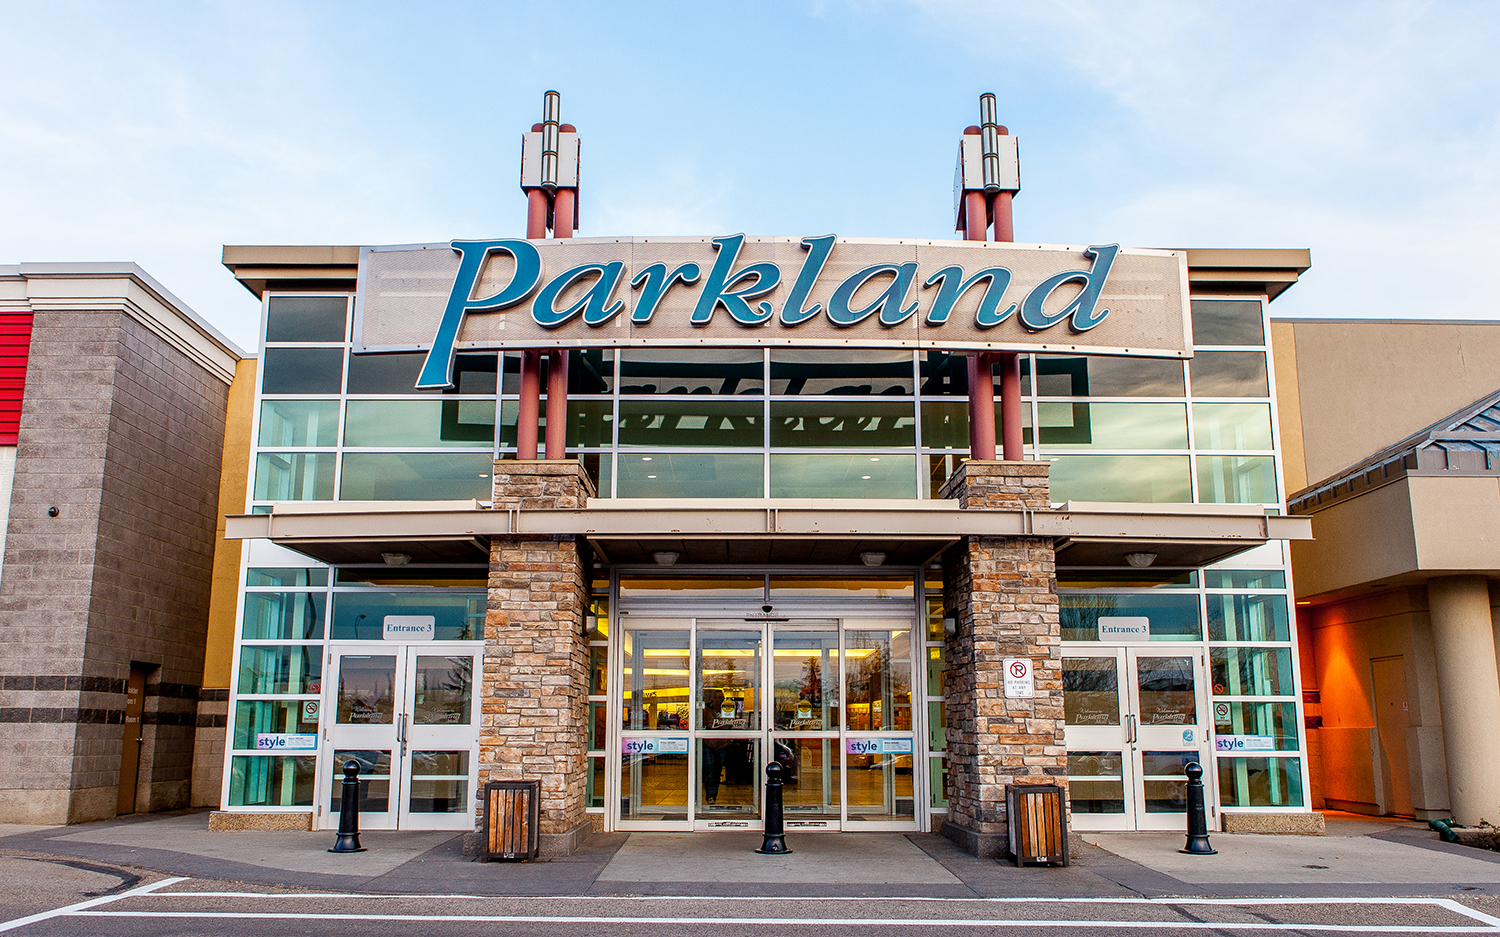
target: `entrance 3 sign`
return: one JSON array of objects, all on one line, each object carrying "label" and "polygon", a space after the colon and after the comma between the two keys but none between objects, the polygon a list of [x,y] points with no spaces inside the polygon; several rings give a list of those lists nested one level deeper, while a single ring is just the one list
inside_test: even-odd
[{"label": "entrance 3 sign", "polygon": [[428,350],[418,387],[449,387],[453,352],[461,348],[615,347],[637,345],[782,345],[812,347],[881,347],[1038,351],[1183,357],[1190,356],[1186,254],[1180,251],[1126,250],[1114,245],[1064,247],[983,242],[851,240],[828,236],[801,238],[749,238],[739,235],[677,239],[461,240],[445,244],[362,248],[355,304],[359,351]]}]

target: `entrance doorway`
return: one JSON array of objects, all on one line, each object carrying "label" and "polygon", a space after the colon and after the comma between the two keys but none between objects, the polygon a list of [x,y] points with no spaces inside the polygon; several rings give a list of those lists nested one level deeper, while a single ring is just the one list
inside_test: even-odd
[{"label": "entrance doorway", "polygon": [[773,757],[783,768],[786,827],[805,830],[917,830],[920,776],[913,695],[915,648],[910,619],[795,619],[774,621],[703,619],[630,619],[622,635],[617,749],[617,829],[690,830],[761,829],[765,764]]},{"label": "entrance doorway", "polygon": [[1204,752],[1207,745],[1202,651],[1152,647],[1104,647],[1064,650],[1064,704],[1072,826],[1078,830],[1184,830],[1186,826],[1186,765],[1194,761],[1211,769],[1213,762]]},{"label": "entrance doorway", "polygon": [[351,759],[360,765],[360,824],[362,829],[472,829],[478,764],[478,726],[475,687],[475,666],[482,654],[482,645],[406,645],[401,644],[338,645],[331,651],[329,677],[332,687],[324,741],[326,773],[323,828],[338,827],[343,765]]}]

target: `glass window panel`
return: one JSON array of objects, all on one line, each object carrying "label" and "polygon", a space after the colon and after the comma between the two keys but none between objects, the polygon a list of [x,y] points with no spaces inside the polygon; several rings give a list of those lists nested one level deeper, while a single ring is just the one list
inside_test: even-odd
[{"label": "glass window panel", "polygon": [[336,455],[330,452],[318,453],[261,453],[257,455],[254,501],[321,501],[333,499],[334,468]]},{"label": "glass window panel", "polygon": [[608,655],[608,647],[603,645],[594,645],[589,647],[590,663],[590,695],[605,695],[607,691]]},{"label": "glass window panel", "polygon": [[1186,813],[1186,779],[1185,768],[1188,763],[1197,762],[1201,756],[1196,752],[1166,751],[1144,751],[1142,755],[1142,765],[1145,808],[1147,813]]},{"label": "glass window panel", "polygon": [[1197,596],[1167,593],[1143,594],[1063,594],[1059,596],[1062,637],[1067,641],[1100,641],[1100,618],[1148,618],[1150,641],[1197,641],[1202,639],[1202,634]]},{"label": "glass window panel", "polygon": [[1215,731],[1219,736],[1252,736],[1258,744],[1268,739],[1276,751],[1297,751],[1299,747],[1300,727],[1295,704],[1290,702],[1276,702],[1218,701],[1213,704]]},{"label": "glass window panel", "polygon": [[[968,397],[967,356],[936,350],[919,352],[919,368],[921,395],[926,396]],[[1029,380],[1029,356],[1022,355],[1021,360],[1024,382]],[[1023,386],[1023,393],[1029,393]]]},{"label": "glass window panel", "polygon": [[1208,594],[1207,599],[1209,640],[1214,641],[1236,641],[1253,642],[1290,640],[1290,629],[1287,602],[1285,595],[1224,595]]},{"label": "glass window panel", "polygon": [[335,585],[424,587],[443,588],[470,587],[482,589],[487,587],[488,572],[486,568],[445,567],[393,567],[388,565],[376,567],[340,567],[336,570]]},{"label": "glass window panel", "polygon": [[469,656],[434,656],[419,655],[416,659],[416,670],[414,678],[413,722],[418,725],[468,725],[471,721],[474,658]]},{"label": "glass window panel", "polygon": [[693,728],[707,730],[755,730],[760,728],[762,651],[760,631],[718,631],[699,628],[695,673],[700,703]]},{"label": "glass window panel", "polygon": [[497,359],[494,353],[480,354],[459,354],[455,356],[453,368],[453,388],[436,390],[417,390],[416,383],[427,356],[427,352],[352,354],[349,361],[348,394],[437,394],[492,395],[496,394]]},{"label": "glass window panel", "polygon": [[760,779],[763,774],[761,740],[757,738],[700,737],[697,742],[700,756],[698,816],[703,819],[750,818],[759,816]]},{"label": "glass window panel", "polygon": [[914,373],[912,354],[908,351],[839,349],[834,355],[827,349],[776,349],[771,352],[772,394],[789,396],[908,395],[912,393]]},{"label": "glass window panel", "polygon": [[488,453],[345,453],[340,488],[340,501],[457,500],[491,500],[493,493],[493,457]]},{"label": "glass window panel", "polygon": [[378,641],[384,639],[384,616],[390,616],[431,615],[434,619],[434,640],[476,640],[482,638],[486,597],[485,593],[334,592],[330,637],[335,640],[357,640]]},{"label": "glass window panel", "polygon": [[946,751],[946,702],[934,701],[928,701],[928,708],[929,750],[935,752]]},{"label": "glass window panel", "polygon": [[1085,446],[1114,449],[1187,449],[1186,407],[1182,404],[1162,403],[1044,403],[1039,403],[1040,443],[1048,447]]},{"label": "glass window panel", "polygon": [[686,821],[688,813],[689,774],[691,765],[687,754],[626,754],[621,757],[620,792],[620,814],[622,820],[643,820]]},{"label": "glass window panel", "polygon": [[343,725],[388,725],[394,722],[396,657],[392,655],[345,655],[339,660],[336,705],[336,723]]},{"label": "glass window panel", "polygon": [[1280,501],[1273,456],[1201,456],[1197,456],[1199,491],[1199,501],[1203,503],[1261,503],[1276,504]]},{"label": "glass window panel", "polygon": [[588,762],[588,772],[586,782],[587,807],[601,809],[605,806],[604,799],[606,761],[604,757],[589,757]]},{"label": "glass window panel", "polygon": [[[968,405],[966,401],[942,400],[923,400],[921,404],[922,428],[921,445],[931,448],[967,449],[969,445]],[[1029,407],[1023,407],[1023,415],[1029,417]]]},{"label": "glass window panel", "polygon": [[1215,647],[1210,650],[1211,671],[1214,696],[1294,696],[1291,648]]},{"label": "glass window panel", "polygon": [[570,398],[568,408],[567,446],[572,447],[609,447],[614,444],[613,435],[613,400],[582,400]]},{"label": "glass window panel", "polygon": [[322,647],[315,645],[296,646],[242,646],[237,684],[237,693],[250,695],[271,694],[317,694],[321,691]]},{"label": "glass window panel", "polygon": [[668,629],[628,630],[623,633],[623,697],[626,728],[635,729],[668,730],[687,730],[691,722],[689,688],[689,634],[687,630]]},{"label": "glass window panel", "polygon": [[585,472],[594,486],[597,493],[596,497],[607,498],[613,497],[612,493],[612,476],[613,458],[611,454],[607,453],[580,453],[573,456],[581,462]]},{"label": "glass window panel", "polygon": [[262,375],[262,393],[267,394],[338,394],[342,380],[344,352],[342,348],[267,348],[262,351],[260,366]]},{"label": "glass window panel", "polygon": [[643,394],[681,394],[756,395],[764,393],[764,366],[761,349],[695,349],[630,349],[621,351],[620,393],[624,395]]},{"label": "glass window panel", "polygon": [[1269,404],[1239,403],[1196,403],[1193,407],[1195,447],[1200,450],[1263,450],[1271,448],[1271,414]]},{"label": "glass window panel", "polygon": [[607,702],[601,701],[589,701],[589,749],[594,750],[604,749],[607,743]]},{"label": "glass window panel", "polygon": [[590,609],[587,623],[589,630],[586,638],[591,641],[607,640],[609,633],[610,601],[609,597],[610,583],[608,577],[592,580],[590,587]]},{"label": "glass window panel", "polygon": [[1265,355],[1261,352],[1227,352],[1197,352],[1190,361],[1190,367],[1193,395],[1201,397],[1269,397],[1269,387]]},{"label": "glass window panel", "polygon": [[771,457],[771,497],[804,498],[916,498],[916,457],[907,455],[813,455],[773,453]]},{"label": "glass window panel", "polygon": [[344,341],[348,304],[346,295],[329,296],[271,296],[267,302],[266,342],[340,342]]},{"label": "glass window panel", "polygon": [[1125,810],[1123,770],[1123,754],[1117,751],[1069,751],[1067,755],[1069,802],[1073,812],[1087,814],[1123,814]]},{"label": "glass window panel", "polygon": [[912,726],[911,695],[911,663],[910,630],[845,630],[846,728],[852,731],[910,730]]},{"label": "glass window panel", "polygon": [[262,447],[331,447],[337,445],[338,400],[269,400],[262,403],[257,444]]},{"label": "glass window panel", "polygon": [[847,816],[850,823],[909,820],[914,816],[912,755],[872,754],[846,754],[847,776]]},{"label": "glass window panel", "polygon": [[946,691],[946,675],[945,649],[940,646],[930,646],[926,649],[928,670],[926,691],[929,696],[944,696]]},{"label": "glass window panel", "polygon": [[256,749],[258,737],[261,733],[280,734],[317,735],[319,728],[319,702],[315,700],[239,700],[236,705],[232,745],[235,750]]},{"label": "glass window panel", "polygon": [[231,759],[229,805],[240,807],[276,807],[311,806],[313,802],[316,773],[316,757],[312,755],[299,756],[235,756]]},{"label": "glass window panel", "polygon": [[246,592],[241,634],[244,640],[321,640],[323,633],[325,594],[320,592]]},{"label": "glass window panel", "polygon": [[1116,726],[1120,724],[1119,700],[1119,678],[1117,660],[1114,656],[1103,657],[1063,659],[1063,681],[1065,725],[1103,725]]},{"label": "glass window panel", "polygon": [[1264,339],[1261,304],[1259,300],[1192,300],[1191,307],[1193,341],[1195,345],[1263,345]]},{"label": "glass window panel", "polygon": [[947,809],[949,805],[949,774],[946,759],[939,757],[931,757],[929,761],[930,774],[929,778],[931,807],[935,809]]},{"label": "glass window panel", "polygon": [[409,811],[413,813],[466,813],[468,801],[468,779],[413,779],[410,784]]},{"label": "glass window panel", "polygon": [[759,599],[765,596],[765,579],[761,576],[732,576],[679,578],[665,577],[621,577],[619,586],[620,598],[633,598],[684,596],[695,598],[726,597]]},{"label": "glass window panel", "polygon": [[614,386],[614,349],[574,349],[569,352],[569,372],[568,391],[570,395],[610,394]]},{"label": "glass window panel", "polygon": [[1057,585],[1059,589],[1144,588],[1192,588],[1197,586],[1196,570],[1151,569],[1093,569],[1064,567],[1057,570]]},{"label": "glass window panel", "polygon": [[850,448],[907,447],[915,445],[915,410],[912,400],[843,402],[831,401],[773,401],[771,402],[770,441],[773,448]]},{"label": "glass window panel", "polygon": [[359,786],[360,790],[359,809],[360,813],[385,813],[391,810],[390,795],[391,751],[387,750],[339,750],[334,753],[331,775],[329,779],[329,806],[331,812],[338,813],[342,804],[342,790],[343,768],[348,761],[355,761],[359,767]]},{"label": "glass window panel", "polygon": [[305,586],[326,586],[328,570],[324,568],[258,568],[252,567],[247,569],[246,586],[275,586],[282,587]]},{"label": "glass window panel", "polygon": [[1189,461],[1186,456],[1084,455],[1044,456],[1051,463],[1050,488],[1052,502],[1081,501],[1160,503],[1188,502],[1192,500]]},{"label": "glass window panel", "polygon": [[836,688],[838,675],[838,635],[836,631],[808,631],[776,630],[773,641],[773,706],[774,728],[779,731],[799,732],[836,730],[839,723],[839,706]]},{"label": "glass window panel", "polygon": [[1191,725],[1198,723],[1195,675],[1192,657],[1142,657],[1137,660],[1137,694],[1140,720],[1143,725]]},{"label": "glass window panel", "polygon": [[764,458],[760,452],[744,454],[670,453],[622,453],[618,457],[616,496],[622,498],[761,498],[764,492]]},{"label": "glass window panel", "polygon": [[726,400],[689,398],[683,399],[621,400],[619,442],[621,446],[684,447],[759,447],[764,446],[763,405],[759,400]]},{"label": "glass window panel", "polygon": [[1302,807],[1304,804],[1300,770],[1300,758],[1262,758],[1233,757],[1218,759],[1220,802],[1222,807]]},{"label": "glass window panel", "polygon": [[1180,360],[1133,357],[1061,357],[1037,356],[1037,397],[1063,396],[1080,397],[1143,396],[1180,397],[1184,395],[1183,368]]},{"label": "glass window panel", "polygon": [[838,739],[779,736],[774,739],[774,754],[784,771],[783,806],[788,820],[838,819],[840,815],[842,766]]},{"label": "glass window panel", "polygon": [[855,599],[883,599],[887,598],[910,599],[914,594],[915,587],[912,578],[846,576],[831,577],[825,576],[773,576],[769,577],[771,598],[813,597]]},{"label": "glass window panel", "polygon": [[454,751],[413,751],[412,756],[412,775],[419,777],[444,777],[463,776],[468,775],[470,752],[466,750]]},{"label": "glass window panel", "polygon": [[352,447],[393,447],[434,448],[443,447],[494,448],[496,411],[494,402],[489,400],[350,400],[346,406],[345,445]]},{"label": "glass window panel", "polygon": [[1285,589],[1285,573],[1281,570],[1248,570],[1210,569],[1205,571],[1205,585],[1211,589]]},{"label": "glass window panel", "polygon": [[[926,606],[926,641],[944,641],[946,637],[946,627],[943,621],[946,617],[945,599],[940,590],[938,593],[927,592],[925,596]],[[942,584],[940,580],[937,584],[937,589],[942,590]],[[932,588],[932,584],[928,583],[928,589]],[[929,685],[929,693],[934,692]]]}]

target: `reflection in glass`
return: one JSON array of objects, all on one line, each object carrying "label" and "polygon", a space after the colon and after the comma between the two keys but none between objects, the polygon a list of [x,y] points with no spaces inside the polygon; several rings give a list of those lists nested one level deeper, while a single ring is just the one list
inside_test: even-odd
[{"label": "reflection in glass", "polygon": [[1290,629],[1286,597],[1282,595],[1241,595],[1209,594],[1207,598],[1209,640],[1214,641],[1236,641],[1253,642],[1290,640]]},{"label": "reflection in glass", "polygon": [[1192,300],[1191,307],[1193,341],[1195,345],[1264,345],[1263,312],[1260,300]]},{"label": "reflection in glass", "polygon": [[[289,734],[316,734],[319,726],[317,701],[291,700],[239,700],[236,705],[232,746],[235,750],[256,749],[258,735],[262,733]],[[305,708],[311,702],[311,710]]]},{"label": "reflection in glass", "polygon": [[1120,751],[1069,751],[1067,757],[1069,800],[1073,812],[1085,814],[1123,814],[1125,810],[1123,755]]},{"label": "reflection in glass", "polygon": [[590,750],[600,750],[604,748],[607,742],[607,703],[599,701],[589,701],[589,737],[588,746]]},{"label": "reflection in glass", "polygon": [[771,351],[772,394],[778,396],[834,396],[911,395],[914,377],[912,356],[909,351],[895,351],[840,349],[835,357],[826,349],[804,349],[778,348]]},{"label": "reflection in glass", "polygon": [[1203,503],[1255,503],[1278,504],[1279,498],[1273,456],[1201,456],[1197,457],[1199,490],[1199,501]]},{"label": "reflection in glass", "polygon": [[769,580],[770,595],[773,600],[797,597],[847,599],[910,599],[914,593],[914,581],[911,577],[839,576],[784,576],[772,575]]},{"label": "reflection in glass", "polygon": [[471,722],[472,680],[474,661],[473,657],[417,656],[414,680],[413,720],[416,725],[467,725]]},{"label": "reflection in glass", "polygon": [[357,395],[372,394],[406,395],[433,394],[494,395],[496,386],[497,360],[495,353],[455,355],[453,370],[453,388],[437,390],[418,390],[415,385],[426,358],[426,352],[351,354],[349,364],[348,393]]},{"label": "reflection in glass", "polygon": [[619,453],[615,496],[622,498],[761,498],[764,491],[764,458],[761,453],[641,453],[634,451]]},{"label": "reflection in glass", "polygon": [[1192,725],[1198,721],[1196,705],[1195,678],[1192,657],[1150,657],[1142,656],[1137,659],[1137,685],[1140,722],[1144,725]]},{"label": "reflection in glass", "polygon": [[1102,617],[1144,617],[1148,619],[1149,636],[1151,641],[1197,641],[1203,639],[1197,596],[1161,592],[1144,594],[1065,593],[1059,596],[1062,637],[1066,641],[1100,641],[1098,620]]},{"label": "reflection in glass", "polygon": [[324,568],[292,568],[252,567],[247,569],[245,584],[250,587],[263,586],[286,587],[309,586],[326,586],[328,570]]},{"label": "reflection in glass", "polygon": [[836,689],[838,670],[838,635],[836,631],[804,631],[776,630],[773,640],[773,706],[774,728],[779,731],[803,732],[837,730],[839,711]]},{"label": "reflection in glass", "polygon": [[1216,352],[1207,351],[1196,353],[1190,362],[1193,395],[1197,397],[1269,397],[1269,389],[1265,355],[1261,352]]},{"label": "reflection in glass", "polygon": [[915,403],[907,399],[899,401],[772,401],[770,413],[770,445],[779,448],[880,448],[909,447],[915,445]]},{"label": "reflection in glass", "polygon": [[434,640],[476,640],[482,638],[487,593],[434,592],[334,592],[330,637],[334,640],[384,640],[384,616],[432,616],[434,620]]},{"label": "reflection in glass", "polygon": [[686,730],[690,724],[689,701],[689,631],[675,630],[626,630],[623,635],[624,718],[626,728],[641,729]]},{"label": "reflection in glass", "polygon": [[689,773],[690,763],[688,754],[672,754],[652,755],[626,754],[621,757],[620,791],[620,815],[622,820],[663,820],[686,821],[688,814]]},{"label": "reflection in glass", "polygon": [[695,673],[700,704],[693,728],[707,730],[755,730],[760,728],[761,631],[699,630]]},{"label": "reflection in glass", "polygon": [[[968,393],[967,356],[938,350],[920,351],[918,357],[921,394],[927,397],[966,397]],[[1021,360],[1023,379],[1023,394],[1030,392],[1024,386],[1029,380],[1029,356],[1022,355]]]},{"label": "reflection in glass", "polygon": [[912,725],[910,630],[848,630],[845,634],[845,664],[847,684],[847,729],[854,731],[910,730]]},{"label": "reflection in glass", "polygon": [[242,628],[242,638],[248,640],[320,640],[323,633],[325,594],[320,592],[246,592]]},{"label": "reflection in glass", "polygon": [[321,296],[271,296],[268,301],[265,342],[340,342],[344,341],[348,299],[342,295]]},{"label": "reflection in glass", "polygon": [[265,348],[261,356],[262,392],[267,395],[280,394],[294,395],[305,394],[338,394],[342,382],[344,352],[342,348]]},{"label": "reflection in glass", "polygon": [[1188,503],[1192,498],[1188,456],[1150,455],[1062,455],[1045,457],[1051,464],[1051,498],[1054,503],[1072,500],[1082,501],[1161,503]]},{"label": "reflection in glass", "polygon": [[946,692],[946,679],[945,648],[940,646],[932,646],[927,648],[927,696],[943,696]]},{"label": "reflection in glass", "polygon": [[[969,437],[968,406],[967,401],[931,400],[924,399],[921,404],[922,427],[921,432],[921,443],[923,447],[967,450],[970,442]],[[1023,409],[1023,417],[1029,424],[1030,408]]]},{"label": "reflection in glass", "polygon": [[590,695],[605,695],[607,691],[608,659],[608,647],[603,645],[594,645],[589,647],[590,661]]},{"label": "reflection in glass", "polygon": [[667,577],[633,577],[622,575],[619,584],[619,594],[622,599],[654,597],[729,598],[761,599],[765,593],[765,581],[763,576],[730,576],[677,578]]},{"label": "reflection in glass", "polygon": [[1194,403],[1193,410],[1195,445],[1200,450],[1267,450],[1271,448],[1271,416],[1269,404],[1249,403]]},{"label": "reflection in glass", "polygon": [[763,354],[760,349],[627,349],[620,352],[620,394],[625,395],[658,394],[712,394],[721,395],[760,394],[764,392],[764,373]]},{"label": "reflection in glass", "polygon": [[710,736],[698,738],[700,764],[697,814],[700,819],[758,818],[762,775],[761,742],[760,738],[727,738]]},{"label": "reflection in glass", "polygon": [[912,820],[914,815],[912,756],[904,754],[846,754],[847,813],[850,823],[881,821]]},{"label": "reflection in glass", "polygon": [[426,448],[459,447],[493,449],[495,437],[496,408],[493,400],[351,400],[346,404],[345,445],[351,447]]},{"label": "reflection in glass", "polygon": [[1210,666],[1215,696],[1294,696],[1291,652],[1290,648],[1215,647],[1210,649]]},{"label": "reflection in glass", "polygon": [[1210,569],[1205,571],[1205,585],[1211,589],[1285,589],[1285,573],[1281,570],[1252,570]]},{"label": "reflection in glass", "polygon": [[390,782],[392,759],[392,752],[388,750],[339,750],[334,753],[329,780],[329,808],[331,812],[338,812],[342,803],[342,783],[344,767],[347,762],[354,761],[359,765],[360,794],[359,807],[361,813],[384,813],[390,810]]},{"label": "reflection in glass", "polygon": [[1179,403],[1043,403],[1038,404],[1041,445],[1058,447],[1087,446],[1105,449],[1187,449],[1186,407]]},{"label": "reflection in glass", "polygon": [[468,810],[468,791],[469,751],[412,751],[411,784],[408,800],[408,810],[413,813],[462,813]]},{"label": "reflection in glass", "polygon": [[262,447],[329,447],[337,445],[338,419],[338,400],[268,400],[262,402],[257,444]]},{"label": "reflection in glass", "polygon": [[[760,400],[719,399],[711,397],[660,397],[649,400],[622,400],[620,406],[619,443],[621,447],[759,447],[764,445],[764,410]],[[609,445],[607,438],[601,445]]]},{"label": "reflection in glass", "polygon": [[316,759],[314,755],[296,756],[235,756],[231,758],[229,806],[265,807],[311,806],[314,798]]},{"label": "reflection in glass", "polygon": [[1195,588],[1197,584],[1197,570],[1153,568],[1147,569],[1125,568],[1098,568],[1094,569],[1068,568],[1059,568],[1057,574],[1058,589],[1104,589]]},{"label": "reflection in glass", "polygon": [[1220,735],[1260,736],[1271,740],[1277,751],[1296,751],[1299,747],[1300,728],[1294,702],[1276,702],[1222,701],[1214,703],[1215,732]]},{"label": "reflection in glass", "polygon": [[271,453],[261,452],[257,456],[254,492],[254,501],[320,501],[333,499],[333,493],[335,454],[330,452],[318,453]]},{"label": "reflection in glass", "polygon": [[1300,768],[1300,758],[1232,757],[1218,759],[1220,802],[1224,807],[1300,807],[1304,805]]},{"label": "reflection in glass", "polygon": [[1185,768],[1188,763],[1199,761],[1201,756],[1196,751],[1143,751],[1142,756],[1142,783],[1144,790],[1145,811],[1149,813],[1186,813],[1186,779]]},{"label": "reflection in glass", "polygon": [[1120,396],[1143,397],[1181,397],[1184,393],[1182,362],[1171,359],[1113,357],[1061,357],[1037,356],[1037,397],[1111,397]]},{"label": "reflection in glass", "polygon": [[492,473],[493,461],[491,453],[387,453],[351,452],[344,455],[339,499],[347,501],[454,500],[491,500],[493,493]]},{"label": "reflection in glass", "polygon": [[[579,447],[597,448],[613,446],[614,403],[610,400],[581,400],[571,397],[568,404],[568,426],[566,442],[567,447]],[[545,417],[542,422],[545,426]]]},{"label": "reflection in glass", "polygon": [[1103,725],[1116,726],[1120,724],[1119,700],[1119,677],[1116,657],[1063,658],[1063,669],[1065,725]]},{"label": "reflection in glass", "polygon": [[771,497],[860,499],[881,498],[916,498],[916,457],[911,455],[827,454],[797,454],[772,452],[771,457]]},{"label": "reflection in glass", "polygon": [[774,741],[775,758],[783,766],[783,800],[786,817],[804,820],[829,819],[837,820],[840,814],[841,792],[839,742],[837,738],[814,738],[794,736],[775,736]]},{"label": "reflection in glass", "polygon": [[387,655],[362,656],[346,655],[340,659],[339,666],[336,720],[338,724],[368,725],[393,723],[395,706],[395,679],[396,657]]},{"label": "reflection in glass", "polygon": [[322,650],[320,646],[242,646],[237,688],[239,694],[318,694],[321,684]]}]

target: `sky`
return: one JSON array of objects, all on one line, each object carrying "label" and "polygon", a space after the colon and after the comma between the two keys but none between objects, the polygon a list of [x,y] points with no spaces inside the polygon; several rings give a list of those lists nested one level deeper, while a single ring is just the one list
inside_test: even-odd
[{"label": "sky", "polygon": [[134,261],[241,347],[253,350],[260,306],[220,263],[223,244],[391,244],[524,235],[525,198],[518,187],[520,134],[540,118],[543,91],[562,92],[562,115],[582,136],[581,236],[710,235],[953,237],[952,174],[959,134],[978,119],[978,95],[995,92],[1001,119],[1019,139],[1023,188],[1014,205],[1017,241],[1145,247],[1309,247],[1314,268],[1271,306],[1274,316],[1496,319],[1500,309],[1488,286],[1500,246],[1500,4],[1489,2],[979,2],[975,0],[641,3],[125,2],[0,0],[7,38],[0,62],[0,263]]}]

